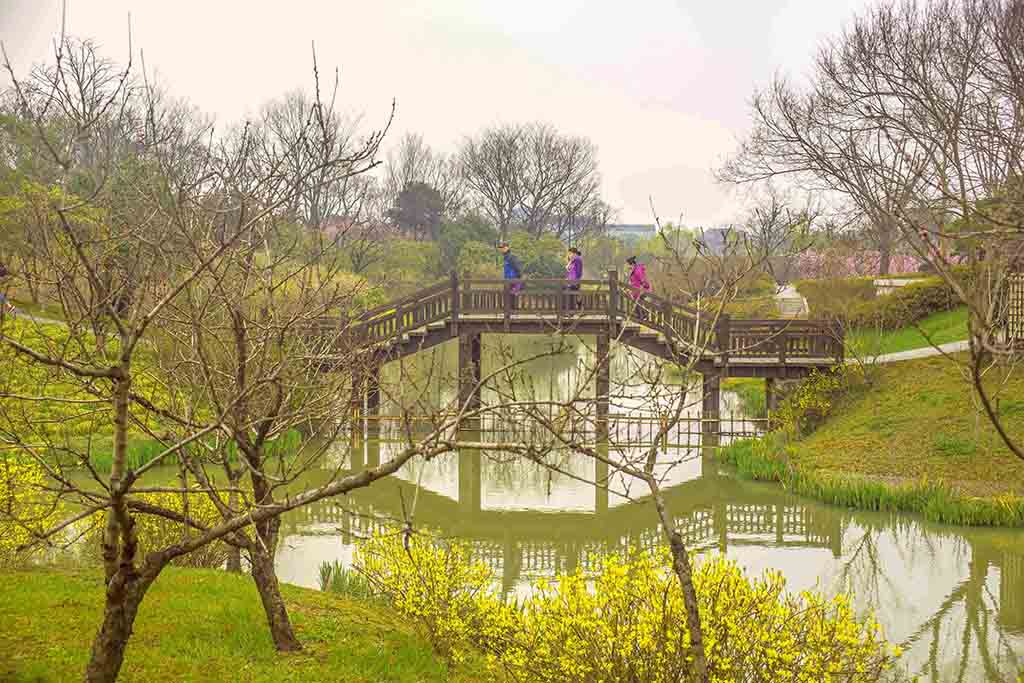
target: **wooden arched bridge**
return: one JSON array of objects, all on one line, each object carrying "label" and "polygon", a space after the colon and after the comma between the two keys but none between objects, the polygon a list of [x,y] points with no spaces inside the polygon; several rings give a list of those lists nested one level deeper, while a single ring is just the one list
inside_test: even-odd
[{"label": "wooden arched bridge", "polygon": [[774,380],[802,378],[813,371],[843,363],[843,331],[826,321],[733,319],[727,315],[716,315],[651,294],[636,302],[612,269],[605,280],[581,280],[579,291],[566,291],[564,280],[497,280],[460,278],[453,274],[450,279],[364,313],[346,326],[348,338],[367,350],[373,359],[368,374],[354,382],[353,409],[376,414],[380,399],[375,380],[381,364],[455,339],[459,341],[460,403],[472,409],[479,405],[482,333],[594,335],[598,357],[597,390],[598,412],[607,412],[609,380],[607,359],[612,339],[670,362],[691,365],[704,377],[704,416],[717,420],[721,377],[765,378],[771,407]]}]

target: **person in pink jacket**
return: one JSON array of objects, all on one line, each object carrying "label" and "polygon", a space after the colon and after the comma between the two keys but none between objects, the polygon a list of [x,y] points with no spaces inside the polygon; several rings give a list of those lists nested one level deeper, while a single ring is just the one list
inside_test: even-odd
[{"label": "person in pink jacket", "polygon": [[644,264],[638,263],[635,256],[630,256],[626,261],[629,268],[628,283],[631,297],[634,301],[634,306],[637,312],[637,316],[642,319],[646,318],[646,312],[644,308],[639,305],[646,294],[652,292],[652,287],[647,277],[646,270]]}]

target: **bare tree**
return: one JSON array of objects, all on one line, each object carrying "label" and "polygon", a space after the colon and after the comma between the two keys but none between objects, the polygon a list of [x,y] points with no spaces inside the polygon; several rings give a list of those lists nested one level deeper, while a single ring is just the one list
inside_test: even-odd
[{"label": "bare tree", "polygon": [[412,185],[421,184],[428,186],[440,196],[440,217],[444,220],[454,220],[465,210],[466,192],[464,180],[454,160],[431,149],[420,134],[408,133],[399,142],[396,148],[388,152],[383,187],[383,191],[388,207],[396,207],[400,194]]},{"label": "bare tree", "polygon": [[600,199],[600,179],[595,146],[588,139],[563,135],[548,124],[534,123],[523,125],[507,125],[489,129],[464,141],[459,153],[459,162],[468,187],[476,198],[482,209],[504,236],[511,228],[520,226],[535,236],[549,231],[561,237],[571,233],[578,239],[582,228],[590,227],[582,217],[589,217],[592,222],[607,218],[607,209]]},{"label": "bare tree", "polygon": [[[968,369],[987,415],[1010,450],[1024,460],[1024,452],[1003,429],[984,377],[996,371],[995,361],[1012,359],[1016,343],[1005,335],[1009,287],[1022,251],[1024,193],[1021,189],[1024,123],[1021,93],[1024,5],[1018,0],[935,0],[923,3],[884,4],[861,15],[845,32],[821,49],[810,85],[802,89],[781,78],[754,98],[754,131],[722,173],[733,181],[751,181],[786,175],[808,178],[847,196],[876,225],[897,236],[928,262],[969,310],[971,357]],[[956,240],[967,251],[959,265],[941,244]],[[1012,371],[1012,365],[1002,364],[1000,372]]]},{"label": "bare tree", "polygon": [[[451,441],[417,442],[386,464],[350,474],[339,468],[326,483],[278,494],[315,458],[316,446],[301,451],[287,464],[269,457],[268,444],[303,423],[315,433],[331,433],[338,427],[321,418],[363,353],[339,314],[355,292],[291,252],[266,248],[271,232],[286,224],[297,199],[325,177],[367,170],[382,139],[378,132],[347,153],[330,144],[318,146],[298,165],[294,149],[274,146],[256,129],[241,132],[230,145],[214,148],[208,124],[189,116],[187,107],[167,106],[149,82],[132,87],[127,67],[101,90],[75,91],[64,76],[67,56],[84,44],[61,39],[53,66],[22,81],[6,63],[29,128],[35,157],[41,160],[48,202],[35,221],[38,277],[50,281],[49,301],[62,307],[67,326],[26,328],[8,319],[0,323],[0,341],[26,363],[54,376],[31,396],[4,390],[3,446],[45,473],[42,492],[72,506],[46,529],[33,529],[35,545],[74,541],[102,515],[102,559],[106,586],[102,624],[94,641],[85,679],[111,682],[118,674],[135,618],[148,590],[167,564],[219,540],[247,550],[277,646],[296,648],[272,572],[278,517],[288,510],[367,485],[397,470],[411,458],[449,450]],[[140,547],[139,520],[151,515],[183,525],[181,540],[161,547]],[[298,144],[327,139],[327,114],[318,100],[311,103],[307,133],[300,133]],[[196,494],[209,496],[223,518],[215,524],[200,523],[189,513],[188,501]],[[140,465],[128,459],[131,440],[141,434],[160,441],[162,450]],[[146,476],[161,465],[178,463],[182,479],[179,486],[155,485]],[[58,425],[30,410],[41,403],[72,406],[72,414]],[[184,511],[148,497],[163,492],[182,497]],[[109,451],[92,440],[92,430],[110,429],[112,444]],[[209,470],[229,465],[228,484],[218,484]],[[234,442],[241,457],[231,463],[227,441]],[[141,144],[134,143],[140,119],[146,134]],[[71,476],[70,467],[88,474],[89,482]],[[87,430],[83,440],[68,433],[75,426]],[[240,486],[239,463],[248,477],[248,487]],[[97,463],[108,456],[109,474]]]}]

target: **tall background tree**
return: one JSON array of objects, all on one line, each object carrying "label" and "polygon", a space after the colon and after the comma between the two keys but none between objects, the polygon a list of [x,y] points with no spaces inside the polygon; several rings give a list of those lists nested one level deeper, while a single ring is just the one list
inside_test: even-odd
[{"label": "tall background tree", "polygon": [[[1007,446],[1024,460],[1024,450],[1005,432],[985,375],[1014,371],[1020,341],[1007,335],[1009,293],[1024,246],[1024,193],[1020,190],[1024,169],[1024,7],[1022,0],[932,0],[928,2],[886,3],[866,11],[820,50],[809,82],[801,87],[782,76],[754,95],[752,132],[721,174],[732,182],[752,182],[789,176],[845,196],[883,237],[881,271],[885,273],[887,248],[899,240],[926,261],[967,307],[971,355],[968,368],[984,410]],[[959,260],[942,244],[952,239],[967,246]]]},{"label": "tall background tree", "polygon": [[561,134],[549,124],[531,123],[490,128],[464,141],[457,156],[466,184],[481,210],[494,223],[502,237],[518,227],[535,237],[545,233],[579,240],[587,230],[607,224],[610,210],[600,197],[600,179],[596,148],[588,139]]}]

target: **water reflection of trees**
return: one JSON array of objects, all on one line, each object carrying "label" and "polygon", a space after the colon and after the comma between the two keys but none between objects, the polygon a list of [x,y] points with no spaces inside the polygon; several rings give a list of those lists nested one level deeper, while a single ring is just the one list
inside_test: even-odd
[{"label": "water reflection of trees", "polygon": [[[864,610],[904,614],[907,610],[900,583],[889,574],[892,567],[928,567],[940,559],[953,559],[956,566],[967,566],[967,575],[950,589],[930,615],[899,638],[900,646],[921,659],[910,673],[938,681],[1006,680],[1005,676],[1020,669],[1022,659],[1014,650],[1014,638],[1019,648],[1024,639],[1024,616],[1021,612],[1019,594],[1024,588],[1021,557],[995,550],[982,540],[971,540],[953,531],[903,518],[853,514],[844,523],[848,540],[844,540],[845,551],[833,583],[834,590],[849,588],[856,594]],[[991,568],[998,568],[1001,596],[993,595],[988,582]],[[928,654],[921,655],[925,646]]]}]

